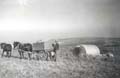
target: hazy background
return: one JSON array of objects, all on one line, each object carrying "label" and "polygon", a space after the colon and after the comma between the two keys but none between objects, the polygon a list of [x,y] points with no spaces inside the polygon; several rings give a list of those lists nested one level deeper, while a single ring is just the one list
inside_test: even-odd
[{"label": "hazy background", "polygon": [[34,41],[42,39],[44,40],[54,38],[60,38],[79,37],[120,37],[120,0],[0,0],[0,42],[5,41],[12,41],[16,40],[25,41]]}]

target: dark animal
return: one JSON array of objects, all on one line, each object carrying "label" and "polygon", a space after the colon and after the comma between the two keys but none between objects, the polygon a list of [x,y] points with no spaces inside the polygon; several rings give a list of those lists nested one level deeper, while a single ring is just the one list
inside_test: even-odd
[{"label": "dark animal", "polygon": [[3,43],[0,44],[1,48],[2,50],[3,48],[2,55],[3,57],[4,53],[5,52],[8,54],[5,56],[10,57],[11,56],[12,46],[11,44]]},{"label": "dark animal", "polygon": [[19,42],[15,42],[13,43],[14,49],[18,49],[19,55],[20,55],[20,59],[24,58],[24,52],[27,52],[28,54],[28,58],[31,59],[32,48],[32,44],[28,43],[25,43],[23,44]]},{"label": "dark animal", "polygon": [[6,43],[1,43],[0,45],[1,49],[3,49]]}]

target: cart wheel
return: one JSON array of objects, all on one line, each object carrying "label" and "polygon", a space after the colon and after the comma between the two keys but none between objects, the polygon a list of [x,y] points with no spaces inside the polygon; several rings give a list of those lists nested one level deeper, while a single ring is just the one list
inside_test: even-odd
[{"label": "cart wheel", "polygon": [[45,51],[41,51],[39,54],[39,59],[42,60],[46,61],[48,57],[48,55]]}]

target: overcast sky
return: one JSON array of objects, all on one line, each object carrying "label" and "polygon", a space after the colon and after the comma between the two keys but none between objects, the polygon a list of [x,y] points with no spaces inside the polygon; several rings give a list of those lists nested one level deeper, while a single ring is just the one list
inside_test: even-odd
[{"label": "overcast sky", "polygon": [[11,41],[15,40],[28,41],[33,41],[43,39],[58,38],[77,37],[120,37],[120,0],[0,0],[0,41]]}]

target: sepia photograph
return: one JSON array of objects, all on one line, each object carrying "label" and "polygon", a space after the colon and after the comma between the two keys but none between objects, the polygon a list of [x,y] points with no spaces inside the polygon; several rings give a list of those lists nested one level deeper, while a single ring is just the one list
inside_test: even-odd
[{"label": "sepia photograph", "polygon": [[120,78],[120,0],[0,0],[0,78]]}]

